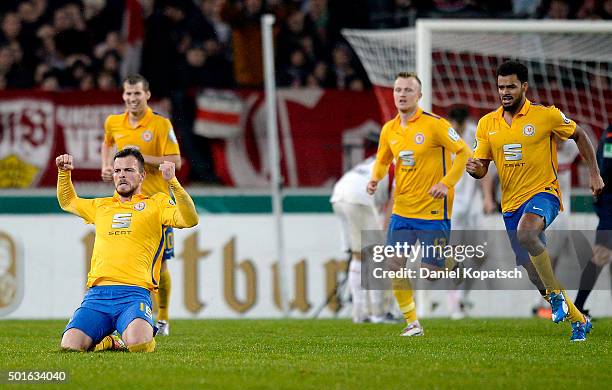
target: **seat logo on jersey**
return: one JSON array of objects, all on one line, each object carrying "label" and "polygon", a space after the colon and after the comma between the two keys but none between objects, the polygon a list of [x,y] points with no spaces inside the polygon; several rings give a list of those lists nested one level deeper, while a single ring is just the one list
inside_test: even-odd
[{"label": "seat logo on jersey", "polygon": [[403,166],[414,166],[415,164],[414,151],[408,150],[404,151],[400,151],[399,154],[399,159],[400,159],[402,163],[400,164]]},{"label": "seat logo on jersey", "polygon": [[454,128],[450,127],[449,127],[448,131],[448,135],[451,140],[455,141],[455,142],[459,140],[460,136],[459,135]]},{"label": "seat logo on jersey", "polygon": [[515,161],[522,160],[522,145],[520,144],[504,144],[503,147],[504,157],[506,161]]},{"label": "seat logo on jersey", "polygon": [[125,229],[130,227],[132,214],[130,213],[118,213],[113,216],[112,223],[112,228],[115,229]]},{"label": "seat logo on jersey", "polygon": [[417,133],[415,136],[415,143],[418,144],[422,144],[424,141],[424,135],[421,133]]},{"label": "seat logo on jersey", "polygon": [[533,136],[535,133],[535,128],[532,124],[528,124],[523,127],[523,134],[526,136]]},{"label": "seat logo on jersey", "polygon": [[153,136],[153,134],[151,130],[145,130],[142,134],[142,138],[145,142],[149,142],[152,140]]},{"label": "seat logo on jersey", "polygon": [[141,211],[145,209],[146,205],[144,202],[138,202],[138,203],[134,205],[134,209],[138,211]]}]

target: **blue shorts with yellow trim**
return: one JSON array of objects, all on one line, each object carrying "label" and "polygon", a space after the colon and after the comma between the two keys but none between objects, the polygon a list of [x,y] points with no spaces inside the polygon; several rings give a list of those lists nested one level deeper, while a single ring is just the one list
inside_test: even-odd
[{"label": "blue shorts with yellow trim", "polygon": [[169,226],[163,226],[164,243],[164,250],[162,260],[163,261],[167,260],[175,256],[174,253],[174,235],[173,228]]},{"label": "blue shorts with yellow trim", "polygon": [[149,290],[136,286],[111,285],[107,286],[95,286],[89,289],[85,296],[81,305],[76,311],[63,332],[73,328],[79,329],[92,338],[94,345],[98,343],[106,336],[110,334],[115,330],[122,334],[130,323],[137,318],[142,318],[151,325],[155,334],[156,330],[152,317],[152,306]]},{"label": "blue shorts with yellow trim", "polygon": [[[447,219],[439,220],[429,220],[403,217],[392,213],[388,227],[387,240],[386,245],[393,246],[397,243],[407,243],[411,245],[417,242],[430,246],[437,245],[446,246],[450,241],[451,222]],[[422,262],[439,268],[443,268],[445,264],[445,258],[441,255],[440,251],[425,251],[422,258]]]},{"label": "blue shorts with yellow trim", "polygon": [[[560,208],[560,204],[559,200],[556,196],[549,193],[542,192],[535,195],[525,202],[515,211],[503,213],[503,217],[509,239],[513,250],[516,256],[516,265],[522,265],[531,260],[529,254],[525,248],[520,246],[517,236],[517,230],[520,219],[526,213],[530,213],[538,215],[545,219],[545,229],[552,223],[558,214]],[[546,245],[546,238],[543,231],[539,237],[543,244]]]}]

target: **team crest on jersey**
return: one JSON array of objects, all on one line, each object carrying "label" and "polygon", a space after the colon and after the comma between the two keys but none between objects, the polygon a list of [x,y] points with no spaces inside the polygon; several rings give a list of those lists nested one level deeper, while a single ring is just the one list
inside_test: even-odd
[{"label": "team crest on jersey", "polygon": [[173,206],[176,204],[174,201],[175,200],[169,199],[169,204]]},{"label": "team crest on jersey", "polygon": [[448,135],[451,140],[455,141],[455,142],[459,140],[460,136],[459,135],[454,128],[450,127],[449,127],[448,131]]},{"label": "team crest on jersey", "polygon": [[523,134],[526,136],[533,136],[535,133],[535,128],[532,124],[528,124],[523,127]]},{"label": "team crest on jersey", "polygon": [[134,209],[138,211],[140,211],[144,210],[146,206],[144,202],[138,202],[138,203],[134,205]]},{"label": "team crest on jersey", "polygon": [[418,144],[423,144],[424,140],[424,135],[421,133],[417,133],[415,136],[415,143]]},{"label": "team crest on jersey", "polygon": [[142,134],[142,138],[145,142],[149,142],[152,140],[153,136],[153,134],[151,130],[145,130]]}]

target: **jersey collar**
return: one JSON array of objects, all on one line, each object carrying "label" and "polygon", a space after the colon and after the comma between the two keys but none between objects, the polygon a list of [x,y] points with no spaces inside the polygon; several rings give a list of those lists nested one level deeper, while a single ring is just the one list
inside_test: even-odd
[{"label": "jersey collar", "polygon": [[[514,117],[522,116],[526,115],[530,108],[531,104],[531,102],[526,98],[524,103],[522,107],[519,111]],[[503,120],[503,112],[504,114],[503,106],[500,106],[495,113],[496,118],[501,121]]]},{"label": "jersey collar", "polygon": [[[132,196],[132,200],[129,202],[133,202],[143,200],[147,198],[148,197],[141,193],[140,194],[136,194]],[[114,202],[121,202],[121,199],[119,194],[115,190],[112,197]]]},{"label": "jersey collar", "polygon": [[[147,106],[147,110],[145,111],[145,115],[140,119],[135,128],[147,126],[153,117],[153,112],[151,108]],[[129,116],[128,112],[125,112],[124,117],[124,124],[127,124],[129,128],[129,121],[128,116]]]},{"label": "jersey collar", "polygon": [[[421,107],[417,107],[417,109],[413,115],[413,116],[408,119],[407,121],[408,123],[413,122],[414,122],[421,117],[423,113],[423,109]],[[399,112],[396,117],[396,118],[398,125],[401,125],[401,118]]]}]

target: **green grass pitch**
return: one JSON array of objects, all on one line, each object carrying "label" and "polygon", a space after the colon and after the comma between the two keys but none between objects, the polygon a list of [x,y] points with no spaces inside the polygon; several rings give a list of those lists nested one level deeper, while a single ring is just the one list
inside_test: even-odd
[{"label": "green grass pitch", "polygon": [[[402,325],[355,325],[346,320],[172,320],[172,336],[157,339],[157,351],[152,354],[133,354],[120,352],[80,353],[58,352],[58,343],[66,321],[0,321],[0,369],[5,376],[7,370],[67,370],[69,377],[68,382],[45,387],[63,389],[108,388],[210,388],[214,389],[255,388],[289,389],[294,388],[329,389],[458,388],[612,388],[612,319],[601,319],[595,322],[592,332],[585,343],[569,343],[570,328],[567,323],[557,325],[540,319],[473,319],[458,321],[433,319],[422,321],[426,333],[425,337],[403,338],[398,336]],[[38,388],[39,384],[25,384],[17,388]]]}]

